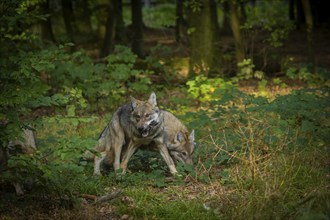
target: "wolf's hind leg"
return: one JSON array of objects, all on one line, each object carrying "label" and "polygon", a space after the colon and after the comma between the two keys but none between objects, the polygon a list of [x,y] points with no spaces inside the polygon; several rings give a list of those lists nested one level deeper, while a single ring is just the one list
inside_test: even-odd
[{"label": "wolf's hind leg", "polygon": [[95,156],[94,159],[94,175],[101,175],[101,165],[106,156],[106,152],[102,152],[101,155],[101,157]]}]

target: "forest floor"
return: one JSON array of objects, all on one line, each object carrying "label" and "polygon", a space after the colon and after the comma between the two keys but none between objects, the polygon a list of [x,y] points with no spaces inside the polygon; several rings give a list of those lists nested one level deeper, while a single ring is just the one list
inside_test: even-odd
[{"label": "forest floor", "polygon": [[[129,215],[120,215],[116,212],[116,204],[121,204],[125,206],[137,209],[139,201],[135,201],[130,197],[136,193],[132,188],[127,187],[126,191],[130,196],[124,194],[115,199],[118,201],[114,204],[110,202],[95,204],[85,199],[81,199],[77,204],[77,207],[73,207],[69,209],[64,209],[58,206],[51,207],[45,204],[45,207],[35,207],[35,204],[28,204],[24,203],[24,208],[17,206],[13,204],[4,216],[0,216],[0,219],[18,219],[23,217],[26,219],[123,219],[134,219]],[[179,185],[173,185],[169,187],[159,188],[143,185],[135,190],[145,191],[153,195],[149,197],[155,198],[155,203],[164,202],[164,207],[169,202],[173,202],[185,200],[195,200],[202,197],[207,202],[207,196],[222,198],[222,205],[226,205],[232,203],[235,199],[229,188],[215,182],[206,185],[191,178],[189,184],[183,186]],[[159,44],[166,45],[172,48],[172,57],[188,57],[189,51],[185,43],[179,43],[175,42],[173,30],[154,30],[148,29],[145,34],[145,46],[147,49]],[[294,31],[287,40],[284,47],[277,49],[277,53],[284,57],[293,57],[293,62],[297,64],[307,62],[307,45],[304,31]],[[315,57],[317,66],[330,70],[330,30],[319,29],[314,33],[314,45]],[[304,87],[304,84],[299,82],[293,82],[286,78],[286,82],[289,88],[282,88],[274,87],[270,89],[282,90],[274,92],[286,94],[293,89]],[[240,84],[240,88],[244,91],[251,93],[257,91],[257,81],[250,80]],[[228,47],[233,48],[234,42],[230,36],[226,36],[222,39]],[[203,204],[205,210],[210,209],[207,203]],[[274,74],[278,72],[278,67],[272,69]],[[210,215],[209,219],[215,218],[215,215]],[[185,204],[189,209],[189,202]],[[142,199],[148,200],[148,196]],[[17,202],[24,200],[24,197]],[[94,53],[98,53],[94,49]],[[221,170],[218,167],[217,171]]]}]

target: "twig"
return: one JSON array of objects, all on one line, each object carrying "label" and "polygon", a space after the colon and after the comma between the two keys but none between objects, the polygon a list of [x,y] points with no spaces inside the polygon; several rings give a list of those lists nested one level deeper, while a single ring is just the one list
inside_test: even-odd
[{"label": "twig", "polygon": [[95,203],[99,203],[106,202],[106,201],[111,200],[117,197],[121,194],[121,190],[115,190],[117,191],[111,192],[111,193],[104,196],[101,196],[96,199]]},{"label": "twig", "polygon": [[97,197],[96,195],[84,194],[81,195],[81,197],[86,199],[93,200],[95,204],[96,203],[102,203],[113,199],[117,197],[121,194],[121,190],[117,190],[115,191],[114,191],[106,195]]}]

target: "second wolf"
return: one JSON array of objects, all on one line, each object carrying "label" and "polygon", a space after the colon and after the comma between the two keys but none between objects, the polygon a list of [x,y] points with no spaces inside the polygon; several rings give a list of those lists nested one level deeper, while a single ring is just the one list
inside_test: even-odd
[{"label": "second wolf", "polygon": [[140,101],[132,98],[131,102],[119,108],[113,115],[112,119],[102,133],[99,139],[98,144],[95,148],[96,151],[101,152],[101,158],[95,157],[94,174],[100,174],[100,167],[103,162],[112,163],[115,170],[121,168],[125,171],[129,160],[137,148],[148,145],[149,148],[158,149],[168,166],[172,174],[177,173],[172,157],[177,161],[185,163],[192,164],[192,155],[194,148],[194,131],[189,134],[187,128],[173,115],[166,111],[161,110],[157,107],[156,96],[153,92],[147,101]]}]

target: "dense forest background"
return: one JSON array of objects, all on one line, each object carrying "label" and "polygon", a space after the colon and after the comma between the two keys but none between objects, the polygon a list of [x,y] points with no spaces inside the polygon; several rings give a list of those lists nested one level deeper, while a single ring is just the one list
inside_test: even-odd
[{"label": "dense forest background", "polygon": [[[0,127],[0,219],[34,218],[91,219],[244,219],[328,219],[330,215],[329,172],[329,129],[330,27],[329,0],[319,0],[111,0],[1,0],[0,5]],[[111,118],[112,111],[128,101],[129,95],[144,101],[152,91],[156,92],[159,105],[177,116],[190,129],[196,132],[197,148],[194,154],[195,167],[177,164],[181,176],[170,177],[166,166],[157,153],[139,150],[132,160],[129,174],[118,176],[111,171],[100,178],[92,175],[93,164],[83,159],[83,153],[96,145],[98,136]],[[22,128],[32,129],[36,136],[38,150],[32,155],[13,153],[9,159],[4,157],[11,149],[8,144],[15,140],[22,140]],[[120,189],[121,195],[110,201],[98,202],[98,197]],[[12,183],[25,184],[25,196],[16,197]]]}]

